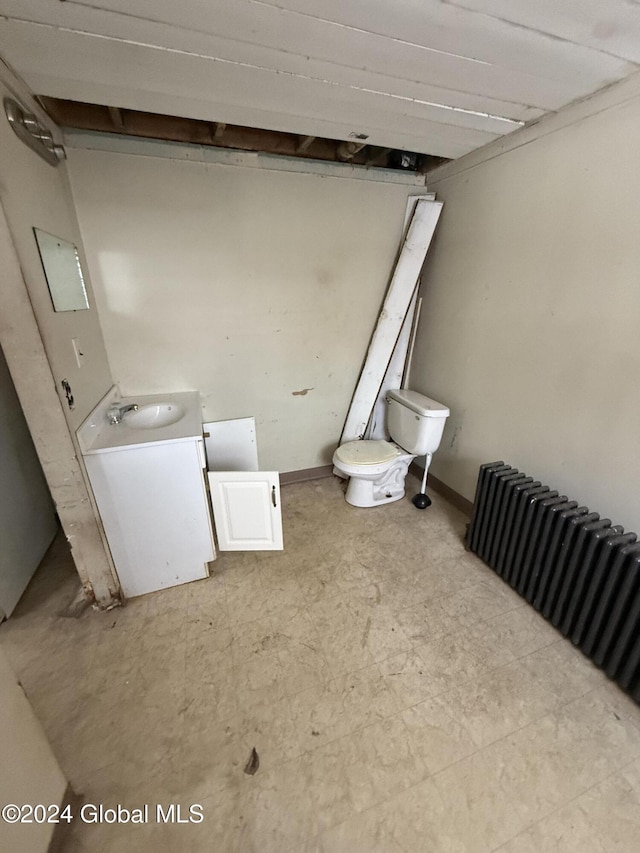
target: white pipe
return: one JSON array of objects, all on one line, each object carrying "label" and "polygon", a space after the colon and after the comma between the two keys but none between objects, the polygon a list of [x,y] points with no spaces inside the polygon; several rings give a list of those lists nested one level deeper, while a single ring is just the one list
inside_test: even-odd
[{"label": "white pipe", "polygon": [[426,494],[426,486],[428,470],[430,466],[432,459],[432,453],[427,453],[425,457],[425,466],[422,480],[421,489],[421,494]]},{"label": "white pipe", "polygon": [[422,301],[422,297],[418,297],[413,319],[412,328],[410,336],[407,356],[405,370],[402,385],[402,389],[407,389],[409,384],[409,377],[415,341],[417,332],[417,328],[421,310]]}]

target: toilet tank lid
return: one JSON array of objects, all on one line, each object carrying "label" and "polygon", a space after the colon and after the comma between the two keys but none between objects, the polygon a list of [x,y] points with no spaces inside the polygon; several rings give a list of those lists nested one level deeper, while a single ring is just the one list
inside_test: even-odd
[{"label": "toilet tank lid", "polygon": [[445,406],[415,391],[409,390],[389,390],[386,396],[405,406],[411,410],[423,416],[437,418],[448,417],[451,411]]}]

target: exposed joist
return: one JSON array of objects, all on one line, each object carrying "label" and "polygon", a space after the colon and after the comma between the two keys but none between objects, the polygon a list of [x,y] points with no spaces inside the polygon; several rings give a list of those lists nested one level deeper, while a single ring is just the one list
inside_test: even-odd
[{"label": "exposed joist", "polygon": [[211,141],[215,144],[222,144],[221,141],[225,135],[225,131],[227,127],[227,123],[217,122],[209,122],[207,124],[209,128]]},{"label": "exposed joist", "polygon": [[123,117],[122,112],[119,108],[109,106],[108,110],[111,120],[115,128],[120,131],[124,129],[124,121]]},{"label": "exposed joist", "polygon": [[[337,161],[337,149],[340,144],[350,144],[363,149],[364,142],[341,143],[334,139],[312,136],[302,136],[282,132],[158,114],[126,109],[126,129],[116,127],[111,108],[104,106],[42,96],[41,101],[49,116],[61,127],[112,133],[125,133],[132,136],[251,151],[257,151],[278,155],[304,157],[312,156],[314,160]],[[356,165],[365,164],[366,152],[359,151],[346,161]],[[380,166],[386,167],[383,157]],[[124,116],[124,110],[119,109],[120,114]]]},{"label": "exposed joist", "polygon": [[315,136],[305,136],[301,137],[296,149],[296,154],[301,154],[305,152],[310,146],[316,138]]},{"label": "exposed joist", "polygon": [[337,159],[344,161],[349,161],[353,159],[357,153],[366,147],[367,143],[361,142],[347,141],[349,142],[341,142],[337,147]]},{"label": "exposed joist", "polygon": [[389,148],[373,148],[368,158],[365,162],[365,166],[374,166],[384,162],[393,149]]}]

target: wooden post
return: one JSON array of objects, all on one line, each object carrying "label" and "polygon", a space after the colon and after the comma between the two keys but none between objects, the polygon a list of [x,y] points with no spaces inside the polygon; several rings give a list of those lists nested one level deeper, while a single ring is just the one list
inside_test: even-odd
[{"label": "wooden post", "polygon": [[60,401],[20,267],[19,261],[9,230],[4,210],[0,205],[0,256],[3,272],[3,284],[0,290],[0,342],[38,455],[65,534],[71,546],[71,553],[84,590],[89,600],[104,608],[120,602],[120,590],[102,539],[82,470]]}]

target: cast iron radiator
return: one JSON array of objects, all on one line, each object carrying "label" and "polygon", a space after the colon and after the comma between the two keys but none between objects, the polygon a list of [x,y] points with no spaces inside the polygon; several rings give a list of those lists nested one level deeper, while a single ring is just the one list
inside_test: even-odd
[{"label": "cast iron radiator", "polygon": [[636,536],[566,497],[501,461],[480,466],[473,515],[467,534],[467,548],[480,557],[534,607],[587,655],[640,704],[640,543],[636,543]]}]

